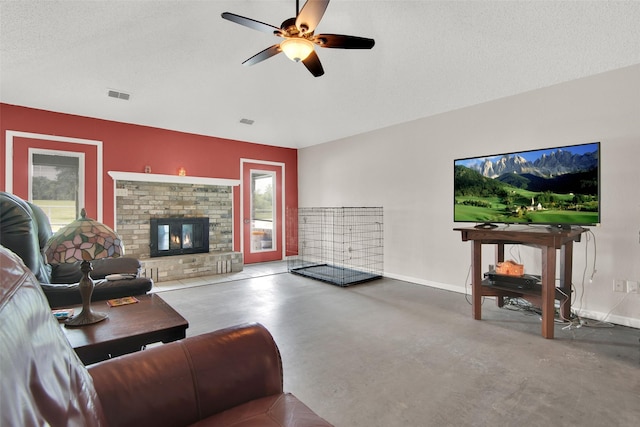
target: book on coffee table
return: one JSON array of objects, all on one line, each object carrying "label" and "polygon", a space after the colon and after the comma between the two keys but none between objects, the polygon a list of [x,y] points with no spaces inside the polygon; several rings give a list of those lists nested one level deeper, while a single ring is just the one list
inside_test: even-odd
[{"label": "book on coffee table", "polygon": [[111,307],[113,307],[131,304],[137,303],[140,301],[136,298],[131,296],[129,297],[125,297],[107,300],[107,304]]}]

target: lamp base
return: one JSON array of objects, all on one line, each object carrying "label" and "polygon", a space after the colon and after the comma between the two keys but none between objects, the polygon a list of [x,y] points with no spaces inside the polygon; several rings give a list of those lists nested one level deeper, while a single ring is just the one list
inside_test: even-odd
[{"label": "lamp base", "polygon": [[104,320],[109,317],[107,313],[99,312],[95,312],[90,309],[86,310],[83,309],[79,314],[70,319],[65,322],[65,327],[78,327],[87,325],[97,323]]},{"label": "lamp base", "polygon": [[107,318],[108,314],[100,312],[94,312],[91,308],[91,298],[94,287],[94,283],[89,274],[92,269],[91,263],[85,260],[81,264],[81,269],[83,276],[79,282],[79,289],[82,300],[82,311],[77,315],[65,322],[65,326],[72,327],[78,327],[87,325],[97,323]]}]

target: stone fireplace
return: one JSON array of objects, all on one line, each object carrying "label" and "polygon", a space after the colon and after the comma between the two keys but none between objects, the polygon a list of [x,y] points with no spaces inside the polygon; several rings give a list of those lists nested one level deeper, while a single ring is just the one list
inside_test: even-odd
[{"label": "stone fireplace", "polygon": [[[239,185],[239,181],[219,179],[118,172],[108,172],[115,182],[115,228],[124,241],[127,256],[137,257],[143,265],[143,274],[158,282],[240,271],[244,268],[242,254],[233,250],[233,185]],[[160,231],[151,232],[152,225],[158,226]],[[198,238],[194,235],[198,230],[202,230]],[[201,247],[194,251],[194,243]],[[185,244],[185,239],[190,239],[189,243]]]}]

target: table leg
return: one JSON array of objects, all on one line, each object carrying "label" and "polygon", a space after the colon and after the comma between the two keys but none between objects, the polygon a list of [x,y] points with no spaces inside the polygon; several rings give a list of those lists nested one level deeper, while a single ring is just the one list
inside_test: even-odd
[{"label": "table leg", "polygon": [[481,263],[482,253],[482,245],[480,240],[474,240],[472,246],[472,310],[473,318],[477,320],[481,320],[482,288],[481,290],[482,272],[482,267]]},{"label": "table leg", "polygon": [[560,310],[563,319],[570,319],[571,313],[571,297],[572,275],[572,263],[573,241],[569,241],[561,247],[560,270],[560,287],[567,296],[568,298],[561,303]]},{"label": "table leg", "polygon": [[555,283],[556,255],[554,247],[542,246],[542,275],[541,279],[542,295],[542,334],[544,338],[553,339],[554,337],[555,298]]},{"label": "table leg", "polygon": [[[496,264],[504,261],[504,243],[497,243],[496,246],[495,260]],[[496,302],[498,306],[498,307],[502,308],[504,305],[504,297],[502,296],[497,296],[496,298]]]}]

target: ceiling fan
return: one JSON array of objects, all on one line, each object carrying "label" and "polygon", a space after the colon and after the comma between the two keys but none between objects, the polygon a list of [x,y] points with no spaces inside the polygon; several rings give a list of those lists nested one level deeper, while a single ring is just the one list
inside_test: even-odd
[{"label": "ceiling fan", "polygon": [[243,65],[253,65],[282,52],[295,62],[302,62],[315,78],[321,76],[325,73],[322,65],[314,49],[315,45],[326,48],[355,49],[371,49],[375,43],[373,39],[354,36],[335,34],[314,34],[316,27],[322,18],[330,0],[308,0],[300,10],[299,1],[296,0],[296,17],[287,19],[281,24],[280,28],[249,18],[227,12],[222,13],[222,18],[256,30],[269,33],[285,39],[283,41],[260,52],[243,62]]}]

